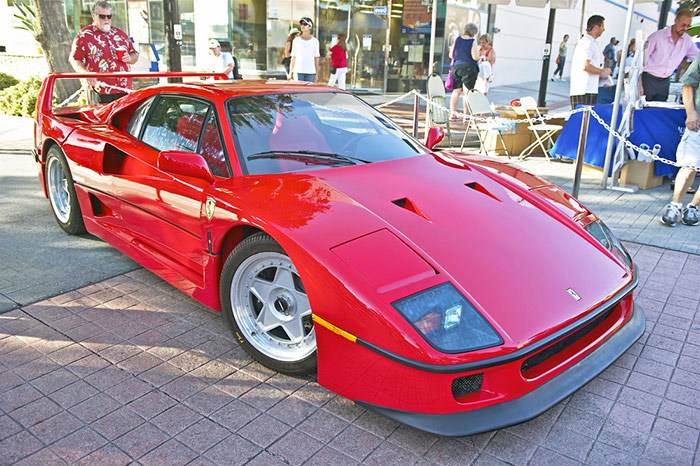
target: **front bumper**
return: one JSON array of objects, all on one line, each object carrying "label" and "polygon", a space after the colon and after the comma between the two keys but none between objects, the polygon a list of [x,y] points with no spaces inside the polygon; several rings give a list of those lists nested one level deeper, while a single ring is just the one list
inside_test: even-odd
[{"label": "front bumper", "polygon": [[626,324],[586,357],[563,372],[535,389],[520,397],[512,400],[469,411],[445,414],[428,414],[403,411],[387,408],[360,401],[355,402],[360,406],[392,419],[420,430],[443,436],[466,436],[498,429],[527,421],[537,416],[567,397],[594,378],[612,364],[640,338],[645,329],[645,317],[641,308],[634,304],[632,316]]}]

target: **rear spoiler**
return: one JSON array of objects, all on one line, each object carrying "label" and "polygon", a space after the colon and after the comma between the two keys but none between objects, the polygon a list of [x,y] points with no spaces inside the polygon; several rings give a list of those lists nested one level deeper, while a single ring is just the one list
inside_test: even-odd
[{"label": "rear spoiler", "polygon": [[37,100],[37,115],[42,114],[51,114],[53,110],[52,101],[56,79],[71,79],[92,78],[99,79],[107,77],[142,78],[162,78],[209,77],[218,80],[229,80],[228,76],[224,73],[190,72],[115,72],[111,73],[51,73],[45,78]]}]

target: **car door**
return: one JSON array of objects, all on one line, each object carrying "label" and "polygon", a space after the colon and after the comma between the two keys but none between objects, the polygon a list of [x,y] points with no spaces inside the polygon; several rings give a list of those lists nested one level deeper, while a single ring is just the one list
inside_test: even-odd
[{"label": "car door", "polygon": [[125,149],[127,156],[121,166],[120,173],[114,177],[114,191],[123,201],[122,214],[138,246],[155,260],[150,266],[156,267],[167,275],[172,270],[196,286],[202,286],[203,266],[207,241],[203,239],[201,217],[206,199],[205,193],[213,187],[211,181],[168,173],[158,168],[158,156],[161,151],[199,152],[208,162],[213,173],[219,177],[228,177],[230,172],[213,106],[210,102],[180,95],[160,95],[134,113],[126,130],[136,138],[132,146]]}]

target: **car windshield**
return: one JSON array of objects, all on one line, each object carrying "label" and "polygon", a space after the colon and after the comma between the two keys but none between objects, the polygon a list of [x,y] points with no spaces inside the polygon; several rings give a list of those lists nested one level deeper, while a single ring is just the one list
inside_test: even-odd
[{"label": "car windshield", "polygon": [[414,156],[426,152],[425,148],[382,114],[353,95],[333,92],[293,93],[258,95],[232,98],[227,103],[227,111],[238,158],[245,174],[266,174],[318,169],[378,162]]}]

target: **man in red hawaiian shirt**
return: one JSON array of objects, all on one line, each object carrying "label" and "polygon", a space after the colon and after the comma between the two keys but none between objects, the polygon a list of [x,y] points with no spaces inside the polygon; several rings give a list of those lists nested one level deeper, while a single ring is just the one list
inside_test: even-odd
[{"label": "man in red hawaiian shirt", "polygon": [[[112,8],[108,1],[98,0],[92,7],[92,13],[93,23],[81,29],[75,38],[69,59],[74,69],[78,72],[109,72],[130,71],[130,65],[138,61],[139,56],[127,34],[119,28],[112,26]],[[111,87],[101,86],[96,79],[91,78],[87,80],[91,87],[91,97],[98,103],[108,103],[126,94],[122,91]],[[101,82],[121,88],[128,88],[132,85],[128,78],[104,78]]]}]

